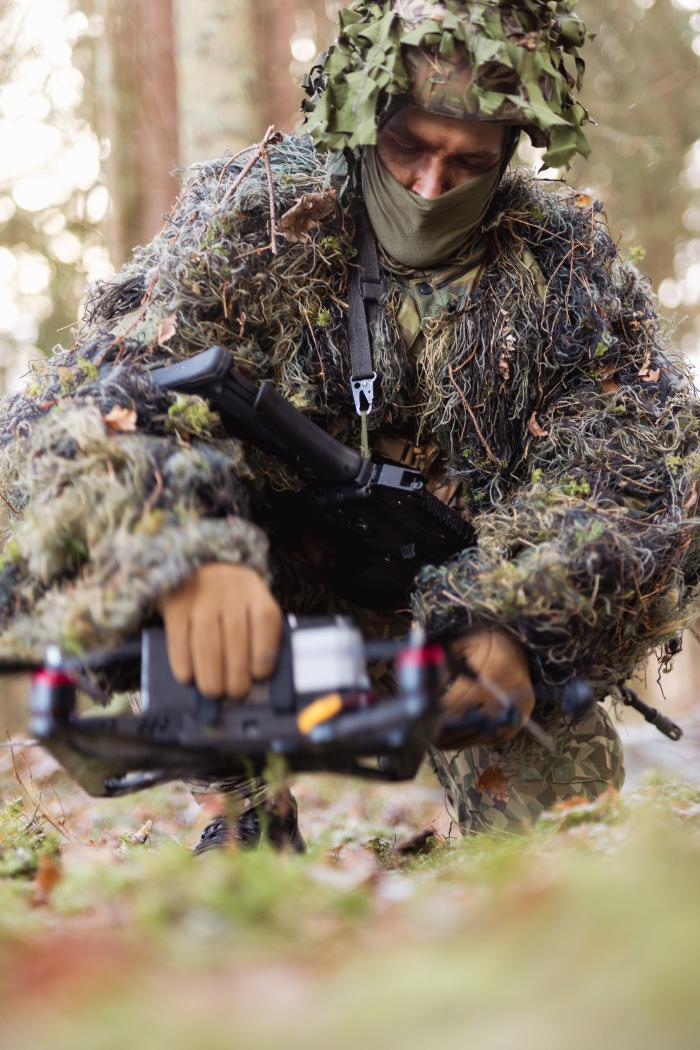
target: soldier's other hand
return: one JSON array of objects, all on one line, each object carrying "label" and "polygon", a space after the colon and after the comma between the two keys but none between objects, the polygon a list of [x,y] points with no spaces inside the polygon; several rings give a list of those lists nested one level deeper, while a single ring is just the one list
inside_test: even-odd
[{"label": "soldier's other hand", "polygon": [[[458,673],[443,695],[440,704],[448,717],[459,718],[474,710],[497,722],[504,712],[504,706],[488,687],[487,680],[510,699],[513,712],[512,722],[502,726],[494,733],[448,733],[444,730],[437,742],[439,747],[447,748],[477,745],[499,746],[511,740],[531,716],[535,701],[534,692],[525,651],[508,633],[498,629],[478,629],[451,641],[448,647],[449,662]],[[481,681],[459,673],[459,667],[465,663],[480,676]]]},{"label": "soldier's other hand", "polygon": [[231,564],[210,563],[202,566],[180,587],[160,600],[159,609],[165,625],[169,663],[174,677],[183,684],[194,682],[204,695],[215,698],[225,696],[240,700],[249,691],[253,680],[261,680],[272,676],[277,658],[283,629],[283,613],[263,579],[252,569]]}]

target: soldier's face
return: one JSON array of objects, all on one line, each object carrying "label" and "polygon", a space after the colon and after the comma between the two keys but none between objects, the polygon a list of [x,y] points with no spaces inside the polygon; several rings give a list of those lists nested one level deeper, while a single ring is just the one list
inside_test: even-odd
[{"label": "soldier's face", "polygon": [[503,149],[505,129],[502,124],[462,120],[430,113],[415,106],[404,106],[379,130],[377,145],[379,159],[392,176],[405,188],[426,199],[434,199],[446,192],[477,178],[500,163]]}]

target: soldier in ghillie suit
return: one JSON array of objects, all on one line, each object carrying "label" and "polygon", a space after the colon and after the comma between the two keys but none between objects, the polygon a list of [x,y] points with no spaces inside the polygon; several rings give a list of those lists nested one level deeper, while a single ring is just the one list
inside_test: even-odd
[{"label": "soldier in ghillie suit", "polygon": [[[446,563],[425,568],[415,581],[412,615],[431,631],[452,631],[454,650],[518,699],[519,721],[496,740],[450,740],[431,757],[462,830],[523,828],[557,800],[622,786],[621,742],[601,705],[573,725],[532,690],[584,676],[602,699],[683,627],[697,570],[698,408],[684,368],[668,351],[646,281],[620,258],[598,202],[508,166],[522,131],[555,167],[588,150],[583,130],[588,115],[573,94],[580,87],[585,30],[568,0],[358,0],[341,13],[339,39],[309,80],[307,135],[267,137],[258,149],[194,167],[161,233],[90,297],[77,345],[37,366],[26,392],[3,403],[2,497],[10,513],[0,585],[1,652],[36,657],[50,641],[74,650],[113,643],[161,610],[174,672],[212,694],[239,695],[274,664],[282,608],[295,613],[351,611],[368,632],[399,634],[411,619],[405,610],[383,617],[338,601],[323,584],[327,553],[310,542],[291,555],[264,511],[267,490],[299,486],[291,472],[249,446],[229,438],[204,401],[156,389],[148,370],[220,343],[254,382],[270,379],[295,406],[347,443],[424,469],[433,492],[472,521],[479,542]],[[364,207],[376,238],[385,288],[371,331],[377,381],[372,412],[358,417],[350,395],[347,304],[355,225]],[[453,712],[492,702],[479,683],[459,675],[444,698]],[[533,708],[556,745],[552,753],[522,729]],[[231,785],[251,799],[248,832],[265,802],[264,784]],[[219,821],[205,841],[225,837]]]}]

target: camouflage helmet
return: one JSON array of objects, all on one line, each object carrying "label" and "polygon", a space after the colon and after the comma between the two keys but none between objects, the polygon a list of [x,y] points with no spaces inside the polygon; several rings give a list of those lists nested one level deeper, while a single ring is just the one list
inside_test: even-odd
[{"label": "camouflage helmet", "polygon": [[362,146],[375,144],[378,129],[400,99],[449,116],[502,122],[524,128],[534,145],[545,148],[544,163],[556,167],[567,165],[576,153],[587,156],[590,150],[582,128],[589,120],[587,112],[571,93],[580,89],[584,66],[579,50],[586,38],[585,26],[573,9],[575,0],[356,0],[339,13],[340,26],[337,40],[305,82],[311,99],[305,105],[310,134],[320,150],[349,153]]}]

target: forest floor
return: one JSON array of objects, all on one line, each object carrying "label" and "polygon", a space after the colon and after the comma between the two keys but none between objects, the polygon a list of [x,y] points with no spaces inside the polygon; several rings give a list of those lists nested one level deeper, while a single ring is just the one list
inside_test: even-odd
[{"label": "forest floor", "polygon": [[700,787],[644,771],[655,759],[637,740],[632,790],[551,812],[528,837],[458,837],[445,814],[441,789],[425,774],[412,784],[387,787],[325,777],[301,777],[294,784],[309,850],[304,857],[231,849],[193,857],[189,850],[209,816],[179,784],[116,800],[91,800],[67,780],[47,754],[36,748],[0,752],[0,1043],[4,1050],[146,1047],[229,1049],[385,1047],[497,1050],[698,1048],[700,1034]]}]

